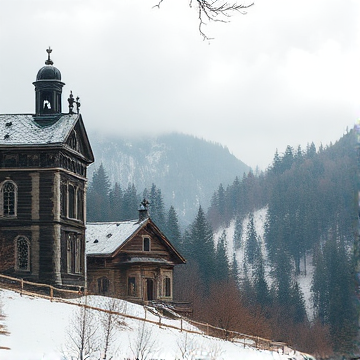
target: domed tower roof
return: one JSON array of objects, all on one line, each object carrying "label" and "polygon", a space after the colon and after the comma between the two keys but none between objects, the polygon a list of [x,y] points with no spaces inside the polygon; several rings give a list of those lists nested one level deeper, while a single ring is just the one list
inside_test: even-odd
[{"label": "domed tower roof", "polygon": [[48,54],[48,58],[45,62],[45,66],[41,68],[38,72],[36,79],[37,81],[42,80],[57,80],[61,81],[61,74],[59,70],[55,67],[53,66],[53,62],[50,57],[50,55],[52,51],[50,47],[46,50]]},{"label": "domed tower roof", "polygon": [[54,114],[61,114],[61,100],[62,88],[64,84],[61,80],[61,73],[57,68],[53,66],[53,62],[50,57],[52,50],[50,47],[46,50],[48,54],[48,58],[45,62],[45,66],[42,67],[38,72],[34,83],[36,95],[36,115],[38,116]]},{"label": "domed tower roof", "polygon": [[36,79],[36,81],[43,80],[57,80],[61,81],[61,74],[59,70],[55,67],[51,65],[46,65],[39,70]]}]

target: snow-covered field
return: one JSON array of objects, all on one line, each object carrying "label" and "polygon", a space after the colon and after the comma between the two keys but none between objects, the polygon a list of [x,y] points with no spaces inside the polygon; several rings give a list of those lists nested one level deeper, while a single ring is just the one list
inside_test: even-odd
[{"label": "snow-covered field", "polygon": [[[74,305],[23,295],[7,290],[0,290],[0,298],[6,318],[4,322],[10,334],[9,336],[0,336],[0,347],[9,347],[11,350],[0,350],[0,360],[51,360],[78,359],[71,352],[77,337],[76,328],[79,324],[81,307],[75,305],[80,301],[73,299]],[[262,351],[250,348],[245,348],[239,344],[202,335],[193,334],[133,319],[118,316],[112,334],[107,359],[135,359],[134,351],[139,343],[139,334],[149,337],[147,360],[156,359],[173,360],[177,359],[198,360],[229,360],[240,359],[245,360],[288,359],[288,356],[281,355],[276,352]],[[89,359],[102,359],[101,352],[104,348],[102,320],[101,316],[102,312],[92,310],[91,329],[96,330],[91,340],[94,350]],[[117,299],[115,304],[123,313],[159,322],[159,316],[145,310],[143,306],[133,304]],[[107,308],[110,299],[100,296],[89,296],[87,300],[88,304],[102,308]],[[162,318],[160,322],[179,327],[179,320],[174,319]],[[194,329],[189,323],[183,323],[183,329]],[[181,351],[186,352],[182,357]]]}]

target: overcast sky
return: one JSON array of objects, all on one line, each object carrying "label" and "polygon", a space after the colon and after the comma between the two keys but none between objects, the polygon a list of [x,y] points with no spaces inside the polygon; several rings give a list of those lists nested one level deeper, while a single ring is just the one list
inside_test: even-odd
[{"label": "overcast sky", "polygon": [[360,114],[360,0],[255,0],[255,4],[245,16],[239,14],[232,17],[229,23],[210,23],[204,29],[212,41],[204,41],[199,34],[196,8],[189,8],[187,0],[164,0],[160,9],[152,8],[156,0],[13,0],[0,2],[0,113],[34,113],[34,88],[32,83],[47,57],[45,50],[50,45],[53,49],[52,58],[66,84],[63,90],[63,112],[67,112],[67,100],[70,90],[81,98],[81,111],[88,131],[100,130],[111,133],[151,135],[164,132],[176,131],[190,134],[226,145],[233,154],[250,166],[265,169],[271,162],[277,148],[281,154],[288,144],[295,148],[300,144],[304,149],[311,140],[317,145],[336,141],[356,122]]}]

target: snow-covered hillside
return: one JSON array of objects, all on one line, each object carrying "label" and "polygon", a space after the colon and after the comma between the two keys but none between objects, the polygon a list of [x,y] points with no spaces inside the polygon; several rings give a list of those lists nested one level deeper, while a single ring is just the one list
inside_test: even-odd
[{"label": "snow-covered hillside", "polygon": [[[72,349],[78,335],[76,330],[79,325],[79,321],[82,308],[76,305],[85,299],[73,300],[73,304],[67,304],[23,295],[7,290],[1,290],[0,293],[3,310],[6,316],[5,324],[10,334],[9,336],[0,336],[0,347],[9,347],[11,350],[0,350],[0,360],[38,360],[42,359],[51,360],[77,359]],[[141,321],[118,316],[112,334],[107,359],[135,359],[134,351],[139,341],[140,332],[144,337],[149,337],[147,359],[157,359],[172,360],[177,359],[200,360],[227,360],[240,359],[247,360],[286,359],[290,357],[274,352],[256,350],[252,348],[245,348],[240,344],[201,335],[193,334]],[[91,342],[93,348],[104,349],[102,312],[90,310],[89,321],[94,332]],[[144,307],[116,299],[115,305],[122,313],[159,322],[159,316],[143,309]],[[106,309],[109,303],[109,299],[101,296],[88,296],[87,303],[93,306]],[[160,323],[178,326],[179,321],[166,318],[162,318]],[[90,359],[102,359],[101,350],[94,350]],[[183,322],[183,329],[192,329],[190,324]],[[294,356],[299,359],[304,359],[299,354]]]},{"label": "snow-covered hillside", "polygon": [[[231,262],[231,260],[235,251],[237,262],[239,266],[239,274],[240,280],[244,275],[242,265],[244,263],[245,251],[245,245],[247,237],[247,229],[249,221],[249,215],[242,220],[241,242],[242,246],[236,250],[234,242],[235,224],[235,218],[231,221],[229,226],[220,228],[214,235],[215,241],[215,245],[225,230],[227,240],[228,258]],[[312,257],[307,255],[306,266],[306,272],[303,263],[300,264],[301,268],[301,274],[297,276],[296,280],[298,281],[306,303],[307,314],[309,319],[312,319],[313,315],[313,307],[311,297],[311,285],[314,268],[312,264]],[[253,213],[254,224],[258,239],[261,245],[262,255],[265,260],[267,259],[267,255],[264,236],[265,234],[265,224],[267,212],[267,207],[258,210]],[[265,266],[268,284],[271,285],[272,281],[270,274],[270,267],[267,261],[265,261],[266,266]]]}]

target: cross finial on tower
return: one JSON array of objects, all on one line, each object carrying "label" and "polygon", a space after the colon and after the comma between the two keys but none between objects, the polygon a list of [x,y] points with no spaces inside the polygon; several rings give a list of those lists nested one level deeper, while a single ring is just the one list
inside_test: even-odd
[{"label": "cross finial on tower", "polygon": [[53,65],[53,61],[50,59],[50,55],[52,51],[52,49],[50,47],[50,45],[48,49],[46,49],[46,51],[48,54],[48,58],[45,62],[46,65]]}]

